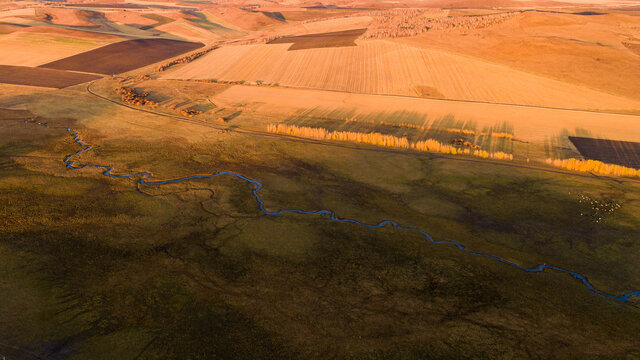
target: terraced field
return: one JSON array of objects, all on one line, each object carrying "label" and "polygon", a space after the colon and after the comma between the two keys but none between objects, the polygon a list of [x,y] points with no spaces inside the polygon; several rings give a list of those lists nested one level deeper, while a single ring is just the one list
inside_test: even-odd
[{"label": "terraced field", "polygon": [[422,88],[427,87],[449,99],[583,109],[639,110],[640,102],[623,97],[610,94],[513,69],[509,67],[435,49],[426,49],[384,40],[356,41],[357,46],[338,48],[308,49],[288,52],[289,44],[268,44],[229,46],[221,48],[186,66],[164,75],[164,79],[203,79],[259,81],[287,86],[373,94],[420,95]]}]

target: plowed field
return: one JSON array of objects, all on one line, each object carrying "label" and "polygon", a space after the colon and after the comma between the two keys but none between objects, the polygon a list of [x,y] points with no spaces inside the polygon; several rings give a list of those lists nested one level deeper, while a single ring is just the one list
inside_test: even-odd
[{"label": "plowed field", "polygon": [[200,48],[205,45],[198,43],[164,39],[139,39],[120,42],[102,47],[40,66],[46,68],[104,74],[117,74],[135,69]]},{"label": "plowed field", "polygon": [[77,73],[67,71],[39,68],[19,66],[0,65],[0,83],[55,88],[62,88],[94,80],[99,78],[99,76],[89,74]]},{"label": "plowed field", "polygon": [[620,165],[633,168],[640,169],[640,143],[636,142],[620,141],[582,137],[575,137],[569,136],[570,140],[585,159],[598,160],[607,163]]}]

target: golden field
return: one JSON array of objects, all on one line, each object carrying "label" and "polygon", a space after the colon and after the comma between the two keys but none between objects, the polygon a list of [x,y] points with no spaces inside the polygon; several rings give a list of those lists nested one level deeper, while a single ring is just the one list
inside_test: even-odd
[{"label": "golden field", "polygon": [[386,40],[357,41],[357,46],[288,51],[290,44],[261,44],[225,46],[188,65],[165,74],[162,79],[212,79],[232,81],[261,81],[282,86],[372,94],[384,94],[418,96],[423,88],[430,88],[431,97],[461,100],[578,109],[599,109],[631,111],[640,109],[640,101],[518,70],[505,66],[442,50],[423,48]]}]

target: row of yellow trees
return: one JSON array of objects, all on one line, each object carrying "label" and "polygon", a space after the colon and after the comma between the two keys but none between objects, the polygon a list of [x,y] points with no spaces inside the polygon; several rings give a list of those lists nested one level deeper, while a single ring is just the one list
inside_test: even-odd
[{"label": "row of yellow trees", "polygon": [[[473,130],[469,129],[444,128],[446,129],[437,129],[440,131],[459,134],[476,136],[488,136],[498,138],[503,138],[513,140],[514,136],[510,134],[502,132],[481,132],[479,133]],[[382,125],[398,127],[409,128],[424,130],[431,130],[430,126],[426,126],[428,127],[413,124],[403,123],[392,123],[381,121],[380,124]],[[355,121],[354,119],[350,121]]]},{"label": "row of yellow trees", "polygon": [[551,165],[569,170],[584,172],[590,172],[600,174],[600,175],[615,176],[640,177],[640,170],[635,169],[613,164],[609,164],[595,160],[581,160],[573,158],[568,159],[547,159],[546,162]]},{"label": "row of yellow trees", "polygon": [[401,138],[391,135],[382,134],[375,132],[367,133],[340,131],[330,131],[323,128],[299,127],[294,125],[278,124],[269,124],[267,130],[270,132],[323,140],[335,140],[371,144],[381,146],[408,149],[413,149],[421,151],[442,153],[447,154],[463,154],[486,158],[506,160],[512,160],[514,155],[501,152],[496,152],[492,153],[482,150],[475,150],[458,148],[454,146],[441,143],[439,141],[431,139],[411,143],[405,138]]}]

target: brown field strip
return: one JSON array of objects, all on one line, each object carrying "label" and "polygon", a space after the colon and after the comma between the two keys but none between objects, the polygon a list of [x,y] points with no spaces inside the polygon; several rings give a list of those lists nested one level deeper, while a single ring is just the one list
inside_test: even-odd
[{"label": "brown field strip", "polygon": [[62,88],[94,80],[100,78],[100,76],[89,74],[78,73],[60,70],[31,67],[4,65],[0,65],[0,83],[55,88]]},{"label": "brown field strip", "polygon": [[136,39],[115,43],[39,66],[43,68],[77,71],[110,75],[129,71],[200,48],[205,44],[165,39]]},{"label": "brown field strip", "polygon": [[605,163],[614,164],[637,169],[640,169],[640,143],[634,142],[612,140],[569,136],[570,140],[584,158],[590,160],[597,160]]},{"label": "brown field strip", "polygon": [[367,29],[363,28],[361,29],[357,29],[333,32],[319,33],[295,36],[288,36],[270,41],[269,44],[293,43],[288,50],[296,50],[320,48],[335,47],[356,46],[355,40],[363,34]]}]

